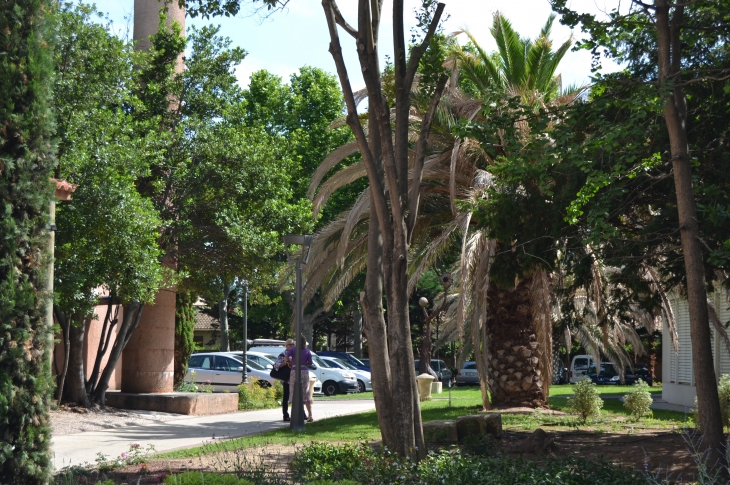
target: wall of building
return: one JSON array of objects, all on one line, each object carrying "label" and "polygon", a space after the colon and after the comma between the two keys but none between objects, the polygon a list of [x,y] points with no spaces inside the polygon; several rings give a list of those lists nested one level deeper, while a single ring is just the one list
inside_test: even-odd
[{"label": "wall of building", "polygon": [[[670,300],[675,316],[678,340],[678,352],[675,352],[666,322],[664,322],[662,340],[663,366],[662,379],[663,383],[662,398],[669,403],[674,404],[693,407],[696,394],[695,381],[692,365],[692,349],[688,302],[678,295],[671,295]],[[718,380],[722,374],[730,374],[730,349],[726,342],[719,336],[711,324],[712,334],[712,346],[715,371]],[[725,290],[720,289],[707,296],[716,311],[720,321],[724,324],[730,321],[730,301]]]},{"label": "wall of building", "polygon": [[[85,327],[84,354],[84,370],[87,379],[90,378],[97,355],[104,320],[106,317],[108,309],[108,305],[98,305],[94,311],[95,318]],[[52,371],[54,375],[60,374],[63,368],[65,357],[65,351],[63,342],[59,342],[54,348]],[[123,357],[120,357],[115,367],[109,382],[109,390],[117,390],[121,389],[121,376]],[[108,361],[108,354],[115,340],[118,333],[118,325],[112,331],[112,335],[108,351],[102,361],[101,371],[105,368]],[[123,311],[120,307],[118,317],[120,321],[123,317]],[[62,341],[63,336],[56,336]],[[112,311],[115,310],[113,306]]]}]

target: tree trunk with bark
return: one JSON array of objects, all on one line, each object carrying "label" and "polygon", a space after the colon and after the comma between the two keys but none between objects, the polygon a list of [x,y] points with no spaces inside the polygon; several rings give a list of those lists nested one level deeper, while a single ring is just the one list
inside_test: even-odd
[{"label": "tree trunk with bark", "polygon": [[131,336],[138,326],[144,309],[145,304],[136,301],[132,301],[124,306],[123,311],[123,318],[117,336],[111,349],[107,363],[97,383],[92,386],[92,390],[90,394],[90,399],[94,402],[101,405],[105,405],[105,394],[109,386],[110,379],[119,359]]},{"label": "tree trunk with bark", "polygon": [[704,265],[693,185],[686,124],[687,116],[687,102],[681,83],[681,64],[682,58],[680,33],[683,26],[685,4],[676,5],[669,0],[656,0],[655,4],[660,88],[665,99],[664,117],[670,139],[670,152],[673,169],[682,248],[685,263],[687,296],[690,318],[693,367],[697,393],[700,424],[703,435],[700,447],[707,455],[707,466],[728,476],[722,420],[712,353]]},{"label": "tree trunk with bark", "polygon": [[537,407],[546,406],[548,397],[544,390],[544,382],[551,379],[550,373],[542,364],[542,354],[546,353],[552,358],[551,347],[542,348],[539,344],[538,331],[532,309],[531,276],[519,282],[514,289],[502,289],[492,282],[488,291],[489,311],[487,319],[489,354],[489,384],[492,394],[492,404],[499,406],[522,406]]},{"label": "tree trunk with bark", "polygon": [[65,401],[86,407],[90,405],[86,389],[86,383],[84,363],[84,348],[85,328],[88,322],[84,319],[79,319],[80,323],[74,324],[72,320],[69,321],[69,338],[70,348],[67,379],[67,385]]},{"label": "tree trunk with bark", "polygon": [[[376,407],[384,445],[403,456],[424,457],[425,452],[410,333],[408,282],[408,250],[419,207],[419,197],[423,167],[432,120],[449,76],[441,75],[421,125],[413,156],[408,156],[411,148],[410,131],[411,90],[420,61],[435,32],[444,8],[444,4],[438,4],[422,42],[408,51],[405,37],[403,0],[395,0],[393,8],[394,80],[395,89],[394,124],[391,110],[382,90],[379,63],[378,41],[382,1],[359,0],[356,29],[345,20],[334,0],[322,0],[330,36],[330,51],[335,62],[347,108],[347,122],[357,141],[369,181],[371,201],[367,273],[365,287],[361,299],[369,343]],[[344,60],[339,35],[339,28],[353,37],[368,98],[369,129],[366,133],[358,115],[357,104]],[[382,311],[383,293],[387,303],[387,326]]]},{"label": "tree trunk with bark", "polygon": [[220,351],[226,352],[230,351],[228,316],[228,296],[231,289],[231,285],[224,283],[222,288],[223,292],[223,296],[219,301],[218,305],[221,340]]},{"label": "tree trunk with bark", "polygon": [[354,348],[353,352],[355,357],[359,359],[363,357],[362,352],[363,321],[362,311],[361,313],[356,307],[353,311],[353,336]]}]

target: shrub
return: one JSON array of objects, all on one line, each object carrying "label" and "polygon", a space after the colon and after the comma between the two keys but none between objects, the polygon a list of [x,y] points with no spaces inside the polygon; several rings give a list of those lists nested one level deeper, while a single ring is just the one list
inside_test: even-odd
[{"label": "shrub", "polygon": [[725,374],[721,376],[718,387],[718,391],[723,425],[726,427],[730,427],[730,375]]},{"label": "shrub", "polygon": [[583,379],[574,385],[574,396],[568,398],[568,408],[574,413],[578,414],[584,423],[590,418],[598,417],[603,406],[603,401],[597,393],[595,384],[589,379]]},{"label": "shrub", "polygon": [[259,379],[253,377],[249,377],[249,384],[242,384],[238,386],[239,400],[239,410],[262,409],[278,407],[279,403],[277,396],[279,390],[283,396],[283,388],[280,387],[278,392],[276,385],[272,386],[264,386]]},{"label": "shrub", "polygon": [[322,443],[312,443],[297,453],[291,466],[296,482],[309,485],[314,484],[322,485],[332,483],[364,483],[374,485],[417,483],[423,485],[492,485],[515,484],[566,485],[589,483],[621,485],[642,485],[645,481],[637,472],[606,463],[572,459],[554,459],[542,464],[505,457],[480,457],[464,455],[457,450],[437,453],[429,452],[428,457],[418,463],[395,456],[386,450],[374,451],[366,444],[336,446]]},{"label": "shrub", "polygon": [[194,472],[190,471],[180,474],[168,476],[164,481],[165,484],[172,485],[253,485],[253,483],[247,480],[238,478],[234,475],[216,473],[202,472]]},{"label": "shrub", "polygon": [[637,420],[645,416],[651,416],[652,412],[650,408],[653,400],[649,392],[647,383],[640,379],[639,379],[629,392],[624,397],[624,407],[631,411],[631,416]]}]

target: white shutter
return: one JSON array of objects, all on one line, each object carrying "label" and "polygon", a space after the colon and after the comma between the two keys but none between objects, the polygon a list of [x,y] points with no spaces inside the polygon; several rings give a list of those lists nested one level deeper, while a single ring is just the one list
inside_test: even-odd
[{"label": "white shutter", "polygon": [[[718,287],[714,295],[713,303],[721,323],[724,327],[730,320],[730,303],[726,298],[724,289]],[[728,350],[728,346],[720,338],[716,346],[719,356],[719,360],[716,367],[718,371],[718,380],[722,374],[730,374],[730,353]],[[727,330],[730,334],[730,329]]]},{"label": "white shutter", "polygon": [[677,358],[677,383],[693,385],[692,358],[692,353],[688,302],[681,298],[676,300],[675,313],[677,328],[679,348],[679,354]]}]

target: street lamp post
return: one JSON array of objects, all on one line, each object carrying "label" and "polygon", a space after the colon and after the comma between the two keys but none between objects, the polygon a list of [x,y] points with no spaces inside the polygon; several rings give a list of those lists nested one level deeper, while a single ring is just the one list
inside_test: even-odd
[{"label": "street lamp post", "polygon": [[248,281],[244,279],[244,321],[243,325],[242,348],[242,359],[243,363],[242,370],[242,383],[246,385],[247,381],[247,326],[247,308],[248,304],[247,300],[248,290]]},{"label": "street lamp post", "polygon": [[[304,422],[304,411],[301,380],[301,367],[300,354],[302,349],[301,340],[301,329],[303,316],[302,299],[302,265],[308,262],[313,236],[309,235],[287,235],[282,239],[286,248],[288,261],[296,263],[296,335],[295,358],[295,383],[292,400],[292,409],[290,427],[292,431],[304,431],[305,427]],[[290,246],[301,246],[301,251],[293,253],[290,250]]]}]

